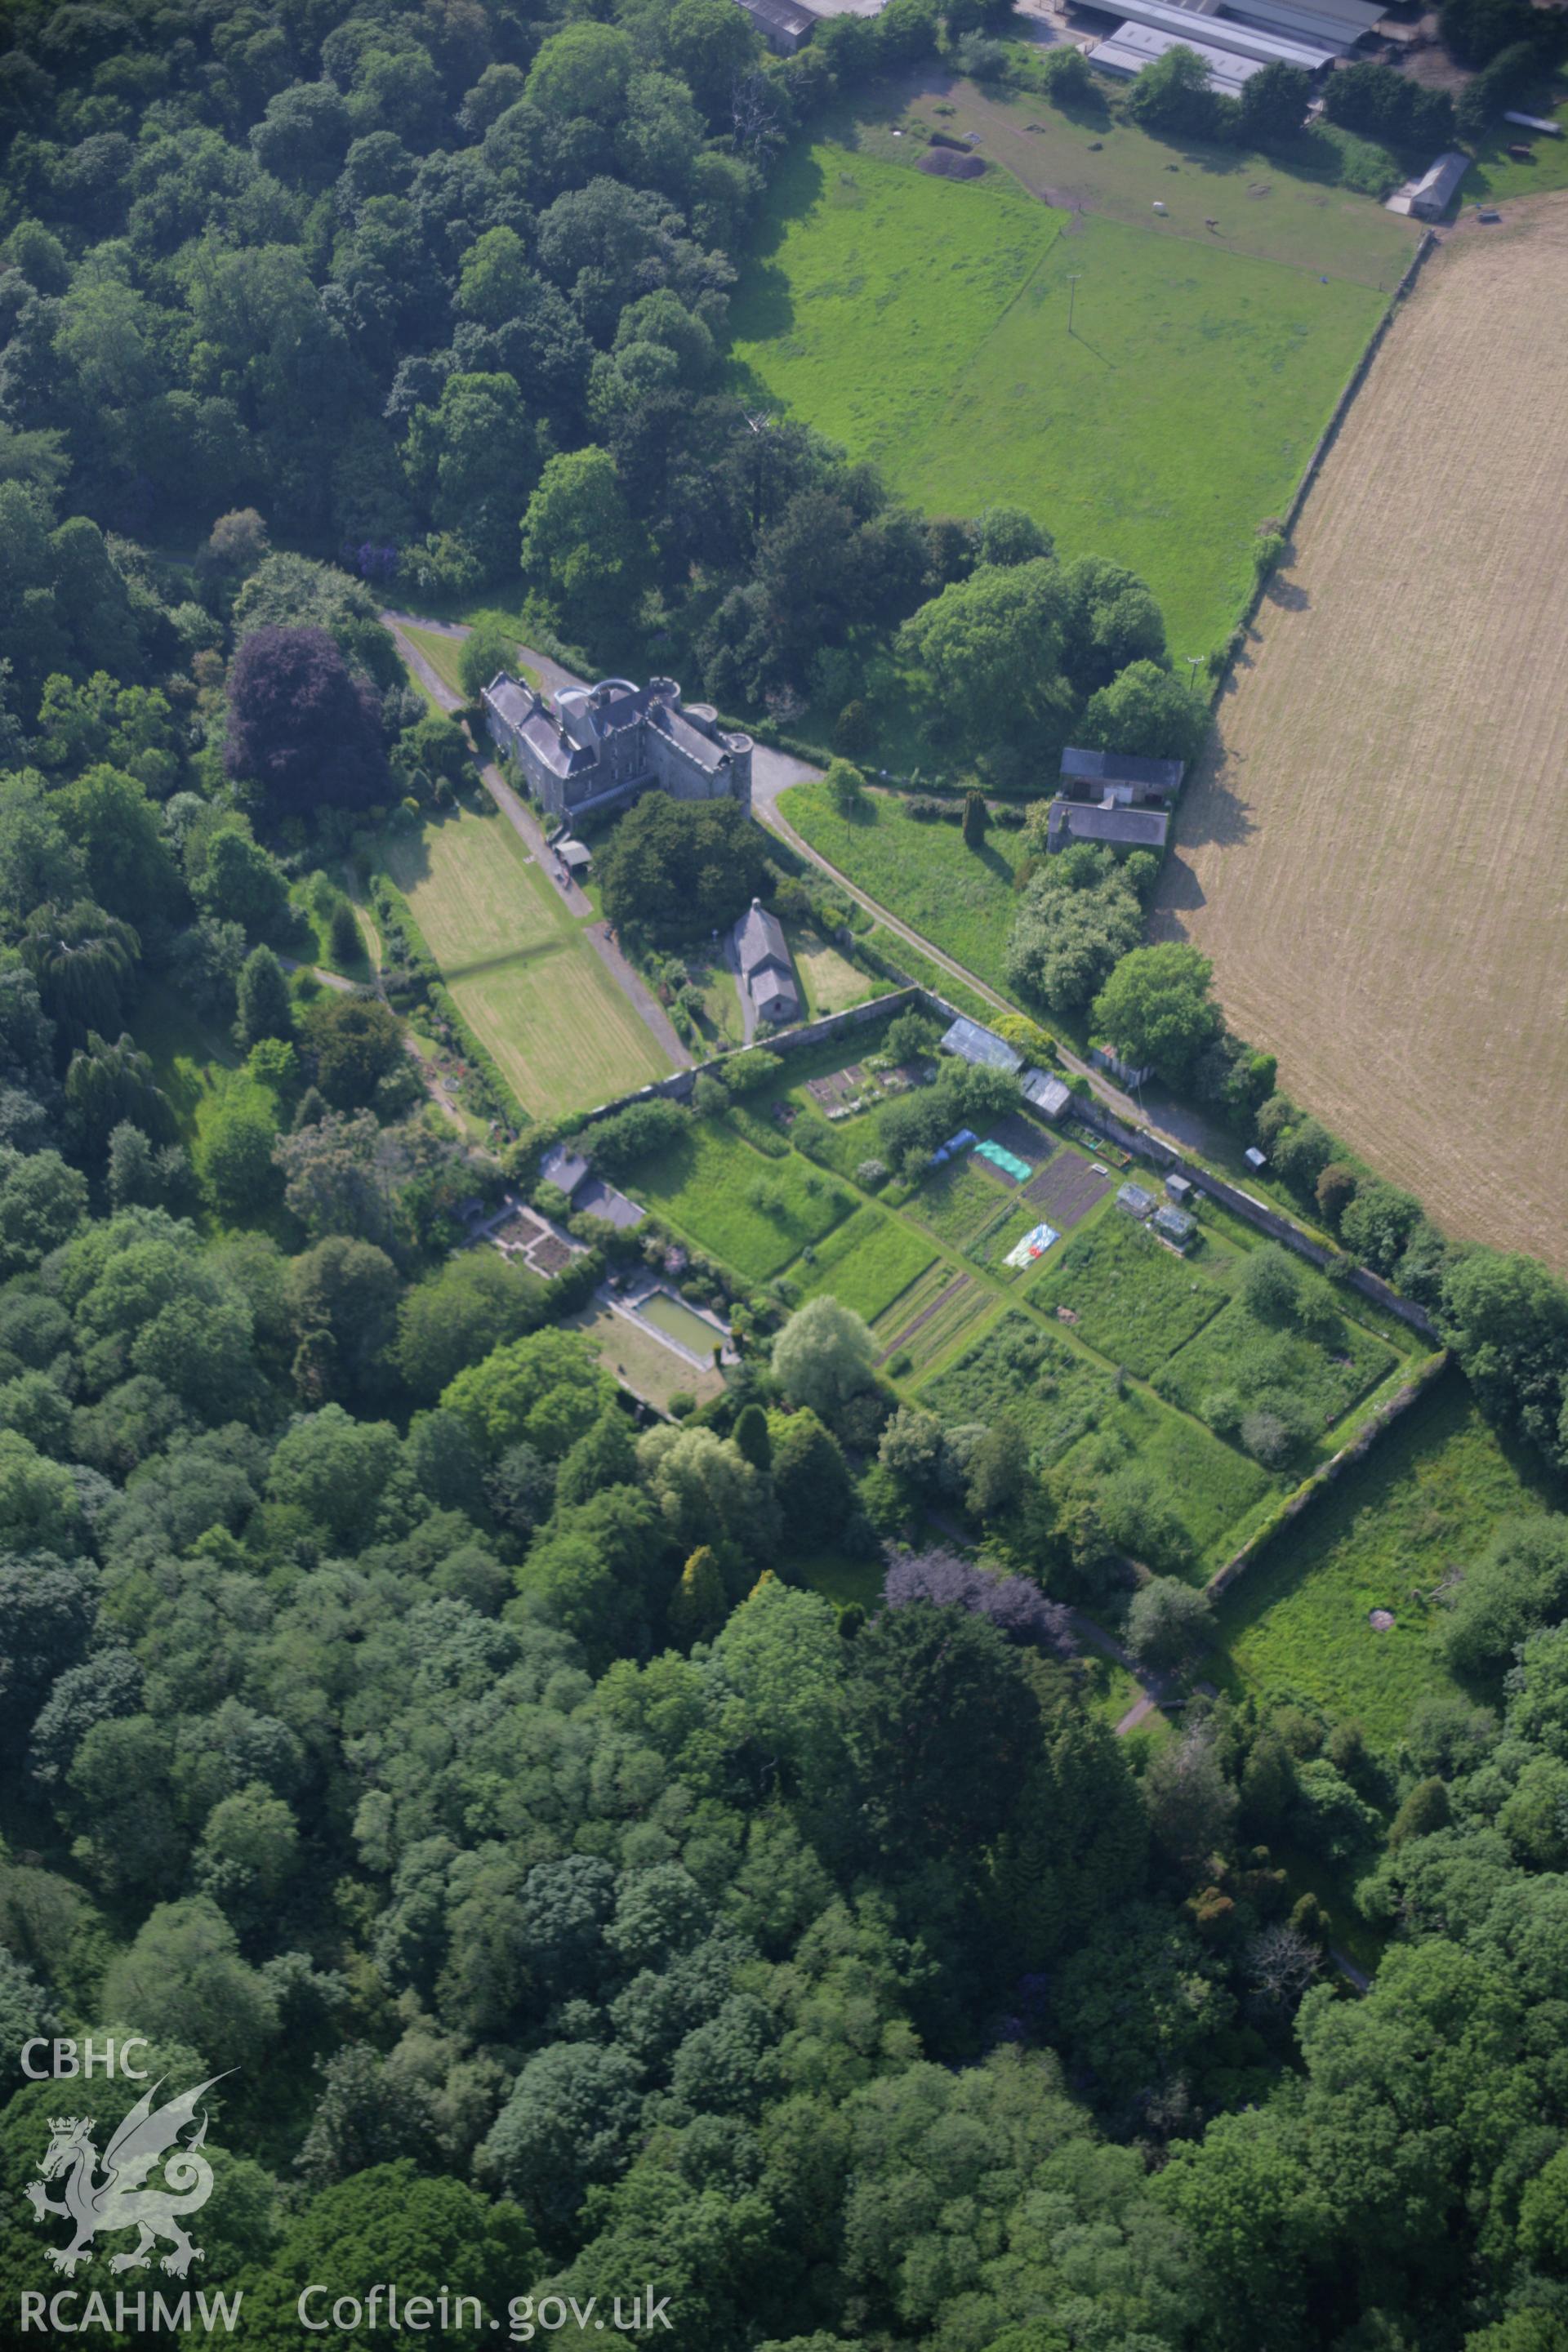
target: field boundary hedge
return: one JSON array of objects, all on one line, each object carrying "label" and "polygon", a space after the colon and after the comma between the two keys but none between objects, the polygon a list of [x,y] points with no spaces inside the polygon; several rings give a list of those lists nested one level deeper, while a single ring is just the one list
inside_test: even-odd
[{"label": "field boundary hedge", "polygon": [[[1310,455],[1282,520],[1284,539],[1289,540],[1353,402],[1360,392],[1405,297],[1410,292],[1429,253],[1441,242],[1430,228],[1424,235],[1353,370],[1348,378],[1331,415]],[[1278,566],[1259,576],[1237,625],[1240,633],[1250,628]],[[1234,665],[1234,655],[1226,663],[1210,696],[1211,710],[1217,707],[1218,698]]]},{"label": "field boundary hedge", "polygon": [[1357,1434],[1281,1501],[1268,1517],[1208,1580],[1205,1590],[1214,1599],[1227,1591],[1253,1567],[1280,1532],[1291,1525],[1336,1482],[1344,1470],[1363,1460],[1384,1432],[1401,1419],[1450,1366],[1452,1358],[1446,1349],[1425,1360],[1394,1396],[1370,1414]]}]

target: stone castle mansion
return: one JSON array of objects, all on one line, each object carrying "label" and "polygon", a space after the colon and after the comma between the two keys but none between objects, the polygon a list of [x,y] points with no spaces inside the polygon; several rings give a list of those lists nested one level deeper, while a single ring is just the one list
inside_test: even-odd
[{"label": "stone castle mansion", "polygon": [[551,815],[572,824],[586,816],[608,811],[651,786],[683,800],[731,798],[750,808],[752,741],[745,734],[722,730],[710,706],[684,706],[678,683],[656,677],[640,688],[617,677],[558,693],[553,711],[540,695],[503,672],[480,695],[489,733],[502,755],[516,760],[531,793]]}]

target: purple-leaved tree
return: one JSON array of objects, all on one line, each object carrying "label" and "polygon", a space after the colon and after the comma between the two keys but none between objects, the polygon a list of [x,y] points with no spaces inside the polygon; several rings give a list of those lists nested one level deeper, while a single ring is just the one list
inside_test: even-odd
[{"label": "purple-leaved tree", "polygon": [[921,1553],[900,1552],[894,1555],[885,1575],[883,1597],[886,1607],[897,1608],[922,1600],[937,1605],[956,1606],[988,1618],[1008,1639],[1068,1658],[1074,1651],[1069,1612],[1024,1576],[994,1577],[945,1548]]},{"label": "purple-leaved tree", "polygon": [[243,639],[231,667],[225,766],[230,777],[249,777],[263,784],[275,814],[307,814],[322,803],[360,808],[386,798],[391,790],[378,698],[374,687],[353,673],[334,638],[322,627],[268,625]]}]

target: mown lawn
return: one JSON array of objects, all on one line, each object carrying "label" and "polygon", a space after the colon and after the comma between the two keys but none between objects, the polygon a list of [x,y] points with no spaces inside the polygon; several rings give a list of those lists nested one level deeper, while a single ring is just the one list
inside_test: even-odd
[{"label": "mown lawn", "polygon": [[[1110,215],[1171,243],[1193,242],[1391,291],[1420,239],[1420,224],[1386,213],[1378,198],[1357,191],[1345,171],[1351,155],[1365,156],[1367,143],[1324,123],[1286,152],[1261,153],[1186,139],[1171,142],[1143,130],[1107,103],[1067,112],[1031,89],[945,79],[941,127],[957,137],[978,130],[982,152],[1035,191],[1052,187],[1073,196],[1089,214]],[[909,164],[913,139],[936,126],[931,93],[921,92],[903,113],[863,120],[841,135],[886,161]],[[1013,52],[1037,65],[1043,53],[1032,44],[1017,43]],[[1098,86],[1109,101],[1117,87],[1107,79]],[[1152,213],[1156,199],[1166,207],[1163,216]]]},{"label": "mown lawn", "polygon": [[381,852],[386,871],[404,895],[460,1010],[530,1115],[538,1119],[592,1107],[667,1074],[670,1064],[506,818],[462,811],[386,838]]},{"label": "mown lawn", "polygon": [[779,798],[784,814],[806,840],[847,877],[992,986],[1008,993],[1003,955],[1016,912],[1014,836],[993,830],[979,851],[966,847],[958,825],[921,823],[905,814],[900,801],[874,792],[853,818],[841,815],[817,783],[791,786]]},{"label": "mown lawn", "polygon": [[409,625],[403,632],[445,685],[456,695],[465,696],[459,668],[463,641],[436,630]]},{"label": "mown lawn", "polygon": [[1112,1205],[1089,1227],[1050,1254],[1030,1290],[1030,1302],[1047,1314],[1065,1305],[1077,1316],[1078,1335],[1102,1355],[1146,1377],[1204,1327],[1226,1304],[1225,1295],[1192,1265],[1174,1255],[1139,1223]]},{"label": "mown lawn", "polygon": [[[1258,526],[1286,509],[1303,466],[1388,299],[1375,286],[1228,249],[1217,236],[1177,238],[1096,210],[1078,215],[1070,239],[1057,236],[1058,215],[998,170],[980,183],[952,183],[864,152],[826,144],[798,153],[773,177],[756,257],[743,275],[732,312],[737,379],[880,467],[894,488],[930,513],[972,513],[991,502],[1021,503],[1051,530],[1064,556],[1093,553],[1130,565],[1159,597],[1174,654],[1205,653],[1226,637],[1250,590]],[[1067,331],[1069,275],[1077,279],[1074,331]]]},{"label": "mown lawn", "polygon": [[912,982],[924,986],[960,1011],[987,1024],[995,1019],[995,1007],[963,981],[959,980],[883,924],[877,924],[869,935],[869,945]]},{"label": "mown lawn", "polygon": [[842,1011],[863,1002],[872,993],[875,983],[812,928],[796,925],[786,929],[795,970],[803,990],[807,1015],[814,1018]]},{"label": "mown lawn", "polygon": [[869,1204],[858,1209],[816,1249],[814,1263],[799,1262],[790,1268],[790,1277],[802,1300],[826,1291],[871,1322],[920,1277],[935,1255],[934,1246],[902,1221]]},{"label": "mown lawn", "polygon": [[632,1171],[626,1181],[635,1197],[664,1216],[700,1246],[723,1260],[747,1281],[761,1281],[779,1271],[809,1243],[819,1244],[855,1207],[854,1198],[840,1184],[793,1152],[779,1160],[766,1158],[735,1136],[698,1119],[675,1143]]},{"label": "mown lawn", "polygon": [[[1393,1750],[1422,1696],[1455,1687],[1437,1643],[1442,1606],[1429,1598],[1448,1570],[1462,1568],[1483,1549],[1502,1518],[1559,1504],[1539,1466],[1502,1444],[1482,1419],[1460,1377],[1454,1372],[1379,1440],[1369,1456],[1277,1540],[1219,1603],[1216,1625],[1232,1687],[1306,1698],[1337,1719],[1358,1718],[1375,1745]],[[1393,1612],[1394,1627],[1376,1632],[1368,1621],[1374,1607]]]},{"label": "mown lawn", "polygon": [[[452,693],[467,700],[459,668],[464,641],[436,629],[414,625],[404,625],[403,633]],[[537,689],[540,682],[536,671],[514,658],[511,674]],[[423,690],[421,681],[415,676],[413,682]]]}]

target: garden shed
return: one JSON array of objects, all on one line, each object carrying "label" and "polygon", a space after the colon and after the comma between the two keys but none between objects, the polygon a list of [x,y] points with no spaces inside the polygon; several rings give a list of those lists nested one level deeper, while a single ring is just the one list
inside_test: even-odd
[{"label": "garden shed", "polygon": [[1026,1099],[1046,1117],[1054,1119],[1062,1116],[1073,1099],[1070,1088],[1061,1078],[1037,1068],[1029,1068],[1021,1079],[1021,1091]]}]

